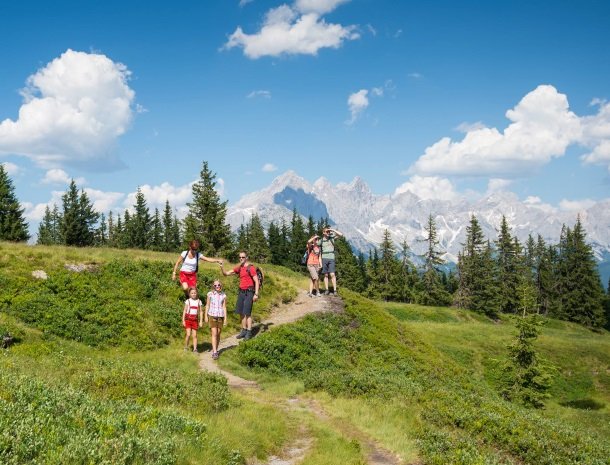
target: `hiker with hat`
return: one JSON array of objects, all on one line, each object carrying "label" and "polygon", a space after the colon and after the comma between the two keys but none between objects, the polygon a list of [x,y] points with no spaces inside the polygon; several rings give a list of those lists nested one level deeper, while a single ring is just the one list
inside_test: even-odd
[{"label": "hiker with hat", "polygon": [[258,296],[260,283],[258,274],[255,266],[249,263],[247,253],[242,250],[239,254],[240,264],[233,269],[228,271],[224,270],[222,261],[220,263],[221,271],[225,277],[235,274],[239,277],[239,289],[235,312],[240,315],[241,325],[241,331],[237,336],[238,340],[242,338],[247,340],[252,337],[252,311],[253,303],[258,300]]},{"label": "hiker with hat", "polygon": [[306,250],[306,264],[310,277],[309,289],[308,296],[312,297],[316,296],[320,296],[319,283],[319,274],[321,267],[321,260],[320,256],[321,250],[318,243],[319,237],[318,235],[314,235],[307,241]]},{"label": "hiker with hat", "polygon": [[324,274],[325,295],[330,295],[329,286],[329,274],[331,279],[333,288],[333,295],[337,296],[336,268],[335,241],[335,237],[344,235],[340,232],[327,226],[323,230],[323,236],[319,242],[321,251],[322,266],[321,273]]}]

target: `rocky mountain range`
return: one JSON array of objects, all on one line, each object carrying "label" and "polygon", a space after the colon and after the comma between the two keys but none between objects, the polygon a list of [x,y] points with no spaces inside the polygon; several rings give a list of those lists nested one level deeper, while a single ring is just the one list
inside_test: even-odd
[{"label": "rocky mountain range", "polygon": [[[232,228],[236,229],[243,223],[247,223],[255,211],[266,226],[271,220],[290,222],[294,208],[306,219],[310,215],[315,219],[328,217],[333,225],[345,235],[355,249],[367,252],[380,243],[384,230],[388,229],[397,245],[406,240],[414,254],[421,254],[426,246],[422,241],[426,237],[424,229],[430,213],[435,219],[441,247],[445,253],[444,259],[454,264],[465,240],[466,228],[472,214],[476,215],[487,238],[496,239],[502,216],[506,217],[513,232],[523,244],[530,233],[535,237],[539,234],[549,243],[558,243],[562,225],[573,227],[578,213],[563,211],[540,202],[522,201],[512,192],[497,192],[472,200],[462,199],[454,200],[422,199],[410,191],[388,195],[375,195],[362,178],[356,177],[352,182],[333,185],[323,177],[311,184],[293,171],[289,171],[278,177],[265,189],[245,195],[228,209],[228,220]],[[610,200],[601,201],[579,213],[589,241],[600,264],[604,286],[608,281],[610,270]]]}]

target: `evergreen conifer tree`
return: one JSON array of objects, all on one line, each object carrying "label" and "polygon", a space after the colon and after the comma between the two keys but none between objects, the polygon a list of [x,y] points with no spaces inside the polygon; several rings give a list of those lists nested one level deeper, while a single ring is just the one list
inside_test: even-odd
[{"label": "evergreen conifer tree", "polygon": [[380,281],[379,285],[381,297],[385,300],[392,300],[396,301],[400,299],[401,291],[401,286],[399,282],[401,276],[400,269],[400,262],[396,256],[396,250],[391,238],[391,235],[388,229],[385,228],[379,250],[380,252],[379,263],[379,277]]},{"label": "evergreen conifer tree", "polygon": [[200,178],[192,187],[192,202],[188,203],[189,211],[185,225],[185,242],[195,239],[201,242],[201,251],[204,255],[213,256],[230,253],[233,247],[230,226],[226,223],[227,201],[222,202],[216,188],[216,174],[209,169],[208,162],[204,160],[200,174]]},{"label": "evergreen conifer tree", "polygon": [[357,292],[362,292],[364,289],[364,284],[356,256],[355,256],[349,243],[343,236],[340,236],[335,239],[336,261],[336,273],[338,281],[340,280],[341,287],[345,287]]},{"label": "evergreen conifer tree", "polygon": [[123,216],[123,224],[120,245],[121,248],[128,248],[133,247],[133,228],[131,215],[128,210],[125,210]]},{"label": "evergreen conifer tree", "polygon": [[518,305],[517,293],[516,291],[519,281],[519,270],[518,263],[520,250],[517,249],[516,244],[505,216],[502,216],[502,220],[496,245],[497,261],[499,274],[501,306],[501,311],[507,313],[516,313]]},{"label": "evergreen conifer tree", "polygon": [[[510,358],[504,369],[502,384],[502,393],[505,398],[518,402],[530,407],[543,408],[545,399],[550,396],[548,391],[551,386],[552,379],[549,368],[540,358],[533,345],[540,332],[540,327],[542,323],[537,314],[520,316],[515,320],[518,332],[514,341],[509,347]],[[534,296],[531,301],[535,302]]]},{"label": "evergreen conifer tree", "polygon": [[51,245],[55,243],[53,239],[52,230],[53,226],[52,221],[53,223],[52,214],[47,204],[45,208],[45,212],[42,220],[39,225],[37,237],[37,244],[42,245]]},{"label": "evergreen conifer tree", "polygon": [[138,186],[135,198],[134,211],[131,217],[130,228],[131,237],[130,240],[130,246],[141,249],[145,249],[149,248],[152,223],[152,219],[147,204],[145,197],[140,188]]},{"label": "evergreen conifer tree", "polygon": [[405,238],[401,244],[401,254],[400,270],[398,284],[398,301],[410,303],[415,301],[416,294],[416,290],[419,284],[419,278],[416,267],[410,259],[411,253],[410,248]]},{"label": "evergreen conifer tree", "polygon": [[272,221],[271,221],[269,225],[267,234],[269,246],[270,254],[270,262],[276,265],[280,265],[283,263],[282,250],[282,239],[280,230],[278,226]]},{"label": "evergreen conifer tree", "polygon": [[150,237],[150,242],[149,247],[154,250],[160,251],[163,250],[164,245],[163,234],[163,228],[161,216],[158,208],[155,208],[155,213],[152,218],[151,224]]},{"label": "evergreen conifer tree", "polygon": [[14,192],[14,187],[11,179],[5,169],[3,164],[0,164],[0,240],[17,242],[26,241],[30,238],[28,227],[24,217],[24,210],[21,206]]},{"label": "evergreen conifer tree", "polygon": [[610,331],[610,278],[609,278],[605,299],[604,305],[605,311],[605,318],[606,320],[605,329]]},{"label": "evergreen conifer tree", "polygon": [[376,248],[369,252],[369,258],[367,262],[367,275],[369,279],[367,289],[367,294],[370,298],[377,299],[381,299],[381,288],[379,257],[377,249]]},{"label": "evergreen conifer tree", "polygon": [[247,250],[251,260],[258,263],[268,263],[271,254],[261,221],[257,213],[255,213],[251,218],[250,224],[248,230],[248,246]]},{"label": "evergreen conifer tree", "polygon": [[292,216],[290,234],[290,244],[289,267],[296,270],[299,270],[301,266],[300,262],[308,238],[302,218],[295,208]]},{"label": "evergreen conifer tree", "polygon": [[162,223],[162,250],[167,252],[171,251],[175,251],[174,241],[173,236],[173,223],[172,210],[169,202],[166,198],[166,200],[163,212]]},{"label": "evergreen conifer tree", "polygon": [[444,288],[441,282],[438,267],[445,263],[442,258],[442,254],[438,249],[440,243],[437,232],[435,221],[431,213],[424,229],[428,235],[425,240],[427,247],[424,257],[424,271],[421,282],[421,292],[419,296],[419,302],[425,305],[448,305],[451,301],[451,297]]},{"label": "evergreen conifer tree", "polygon": [[116,247],[114,234],[115,236],[115,227],[113,213],[112,211],[109,211],[108,218],[108,245],[111,247]]},{"label": "evergreen conifer tree", "polygon": [[96,231],[95,245],[100,246],[108,246],[108,229],[104,213],[100,213],[99,226]]},{"label": "evergreen conifer tree", "polygon": [[562,304],[561,313],[564,318],[587,326],[596,328],[603,327],[605,323],[605,318],[603,306],[604,294],[597,267],[591,246],[586,241],[586,235],[579,216],[573,230],[567,229],[562,250],[562,281],[561,296]]},{"label": "evergreen conifer tree", "polygon": [[82,189],[79,195],[75,181],[72,179],[67,191],[63,194],[62,199],[63,209],[61,227],[61,235],[65,245],[82,247],[94,245],[95,239],[95,226],[99,218],[99,214],[94,209],[86,193]]}]

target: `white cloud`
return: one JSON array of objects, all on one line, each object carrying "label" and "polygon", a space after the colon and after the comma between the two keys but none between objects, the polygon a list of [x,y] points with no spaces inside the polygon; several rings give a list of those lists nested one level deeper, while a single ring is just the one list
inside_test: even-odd
[{"label": "white cloud", "polygon": [[70,164],[91,165],[116,167],[119,163],[111,150],[118,137],[125,133],[133,117],[134,92],[127,84],[130,74],[124,64],[114,62],[102,54],[78,52],[69,49],[61,55],[29,77],[25,87],[22,91],[23,101],[17,121],[6,119],[0,123],[0,152],[23,155],[35,161],[38,165],[49,168]]},{"label": "white cloud", "polygon": [[551,205],[547,203],[543,203],[540,197],[536,196],[529,196],[522,202],[526,205],[530,206],[535,207],[548,213],[555,213],[556,209]]},{"label": "white cloud", "polygon": [[435,177],[425,177],[414,175],[406,182],[401,185],[395,190],[394,195],[396,195],[407,192],[411,192],[420,198],[425,200],[429,199],[446,200],[454,200],[460,197],[449,180],[445,178]]},{"label": "white cloud", "polygon": [[367,24],[366,26],[370,33],[374,36],[378,35],[377,34],[377,30],[370,24]]},{"label": "white cloud", "polygon": [[[55,169],[48,170],[42,180],[42,184],[69,184],[72,178],[62,169],[54,168]],[[75,183],[80,186],[86,183],[85,179],[81,177],[75,179]]]},{"label": "white cloud", "polygon": [[501,191],[505,191],[506,189],[513,181],[505,179],[497,178],[492,178],[488,180],[487,194]]},{"label": "white cloud", "polygon": [[242,7],[243,7],[250,3],[254,1],[255,0],[240,0],[239,2],[239,6]]},{"label": "white cloud", "polygon": [[5,171],[8,175],[13,176],[19,173],[20,169],[19,166],[11,162],[2,162],[1,164],[4,168]]},{"label": "white cloud", "polygon": [[371,93],[376,96],[383,96],[384,94],[384,88],[382,87],[375,87],[371,89]]},{"label": "white cloud", "polygon": [[247,96],[247,98],[250,99],[258,97],[266,99],[270,99],[271,97],[271,92],[267,90],[258,90],[250,92]]},{"label": "white cloud", "polygon": [[232,33],[223,48],[228,49],[236,47],[242,47],[244,53],[248,58],[255,59],[265,56],[276,56],[298,54],[316,55],[321,48],[339,48],[345,40],[356,40],[360,36],[356,31],[356,26],[345,26],[327,23],[320,16],[326,12],[330,11],[344,1],[336,0],[303,0],[296,3],[294,8],[285,4],[268,11],[260,31],[253,34],[247,34],[239,27]]},{"label": "white cloud", "polygon": [[581,157],[585,164],[594,164],[603,165],[607,166],[608,171],[610,172],[610,140],[604,140],[599,143],[590,153],[586,154]]},{"label": "white cloud", "polygon": [[600,106],[597,115],[582,117],[583,132],[582,143],[587,146],[593,148],[590,152],[582,156],[581,158],[585,164],[593,164],[605,166],[610,172],[610,104],[604,100],[596,98],[591,103],[592,106]]},{"label": "white cloud", "polygon": [[351,119],[346,124],[353,124],[357,119],[362,112],[369,106],[369,102],[368,95],[369,91],[366,89],[362,89],[350,95],[349,95],[347,103],[351,114]]},{"label": "white cloud", "polygon": [[571,200],[563,199],[559,204],[560,209],[565,211],[574,212],[582,212],[586,210],[596,204],[596,201],[590,199],[576,200]]},{"label": "white cloud", "polygon": [[44,203],[33,204],[29,202],[23,202],[22,205],[24,209],[24,218],[29,222],[38,222],[43,219],[46,207],[52,210],[56,204],[61,211],[62,205],[62,195],[65,193],[62,191],[51,191],[51,198],[48,202]]},{"label": "white cloud", "polygon": [[486,127],[482,122],[478,121],[479,122],[472,123],[464,122],[455,127],[455,130],[462,133],[466,133],[477,130],[482,129]]},{"label": "white cloud", "polygon": [[330,12],[337,8],[341,4],[349,2],[351,0],[296,0],[294,5],[297,10],[304,14],[311,13],[316,13],[322,15]]},{"label": "white cloud", "polygon": [[112,209],[115,213],[119,208],[119,201],[125,197],[125,193],[115,192],[109,192],[88,188],[83,189],[92,203],[94,209],[99,213],[104,213],[106,216]]},{"label": "white cloud", "polygon": [[413,73],[409,73],[407,76],[414,79],[419,79],[423,78],[423,75],[421,73],[415,72],[411,72]]},{"label": "white cloud", "polygon": [[553,158],[563,156],[567,147],[581,138],[582,129],[580,119],[569,108],[566,96],[557,92],[553,86],[542,85],[526,95],[513,109],[507,111],[506,116],[512,123],[502,132],[495,128],[478,128],[468,131],[462,141],[454,142],[448,137],[443,138],[428,148],[410,169],[411,173],[426,175],[508,176],[527,174],[547,163]]},{"label": "white cloud", "polygon": [[262,167],[262,171],[265,172],[272,172],[277,171],[278,167],[275,165],[271,163],[267,163]]},{"label": "white cloud", "polygon": [[[168,182],[164,182],[160,185],[152,186],[147,184],[140,186],[140,190],[143,194],[146,200],[149,210],[154,211],[154,208],[159,208],[161,211],[165,206],[166,201],[169,201],[170,205],[174,208],[180,209],[186,207],[186,203],[190,201],[192,197],[192,186],[196,181],[191,182],[180,186],[174,186]],[[123,206],[131,210],[136,201],[136,196],[137,190],[127,195],[123,203]]]}]

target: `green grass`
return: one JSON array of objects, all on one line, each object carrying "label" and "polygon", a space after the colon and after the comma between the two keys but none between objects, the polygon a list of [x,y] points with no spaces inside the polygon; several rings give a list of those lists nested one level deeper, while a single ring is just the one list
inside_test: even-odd
[{"label": "green grass", "polygon": [[[325,393],[335,399],[328,403],[330,411],[345,418],[395,452],[412,457],[415,443],[423,463],[504,463],[603,464],[610,455],[610,442],[606,433],[608,421],[601,409],[594,411],[585,424],[573,421],[563,424],[570,415],[557,415],[554,407],[546,411],[532,411],[505,401],[498,395],[494,384],[500,360],[506,356],[506,347],[515,330],[509,317],[496,323],[469,312],[411,306],[390,305],[373,302],[345,291],[346,313],[311,316],[289,327],[280,327],[240,346],[233,358],[258,376],[262,373],[301,380],[306,390]],[[583,374],[593,367],[600,369],[607,360],[610,344],[607,334],[594,334],[577,327],[552,331],[540,339],[541,350],[558,366],[580,374],[572,379],[558,378],[570,384],[573,396],[590,395],[603,396],[608,386],[604,377],[592,373],[590,383]],[[394,419],[379,406],[386,405],[404,406],[417,414],[403,421]],[[390,440],[402,434],[407,445]],[[560,401],[559,390],[554,391],[553,403]],[[379,420],[370,412],[381,412]],[[601,417],[603,425],[594,425]],[[589,415],[581,409],[579,416]]]},{"label": "green grass", "polygon": [[[105,463],[120,464],[240,464],[253,457],[265,458],[297,435],[297,423],[270,402],[258,402],[255,397],[231,393],[223,376],[200,372],[196,357],[181,350],[183,331],[180,324],[183,293],[170,278],[175,255],[140,251],[31,246],[0,243],[0,333],[10,332],[16,339],[11,349],[0,351],[0,464],[36,463],[55,464]],[[296,294],[293,276],[266,269],[266,280],[256,317],[262,318],[281,302],[290,301]],[[218,267],[205,264],[200,271],[200,283],[207,285],[219,276]],[[236,279],[222,278],[228,295],[228,308],[234,303],[238,284]],[[94,265],[90,271],[75,273],[64,268],[65,263]],[[33,279],[31,272],[43,269],[49,277],[46,281]],[[231,314],[229,332],[238,327],[237,317]],[[200,340],[209,341],[209,335],[205,332]]]},{"label": "green grass", "polygon": [[[9,332],[15,336],[15,346],[0,352],[0,463],[62,463],[245,464],[277,454],[304,435],[312,440],[302,464],[366,464],[366,442],[372,440],[401,457],[403,463],[442,464],[609,464],[610,452],[610,336],[564,322],[549,320],[535,346],[554,368],[554,382],[546,409],[537,412],[505,401],[497,394],[500,367],[516,329],[508,316],[494,322],[470,311],[376,302],[344,290],[345,312],[310,316],[294,324],[274,328],[222,355],[221,366],[243,377],[256,379],[262,390],[230,391],[223,377],[200,372],[196,357],[180,351],[183,332],[180,323],[182,292],[169,278],[176,254],[123,250],[28,246],[0,243],[0,333]],[[254,317],[264,319],[275,306],[293,300],[298,288],[306,289],[307,278],[284,268],[265,265],[265,286]],[[203,288],[220,276],[217,265],[203,264],[199,278]],[[325,416],[288,407],[293,399],[322,405]],[[230,310],[235,301],[238,280],[223,277]],[[63,268],[66,263],[94,264],[91,271],[75,273]],[[50,276],[46,282],[33,279],[30,274],[40,268]],[[231,313],[228,334],[237,329],[237,318]],[[202,347],[207,347],[208,333],[204,331]]]}]

